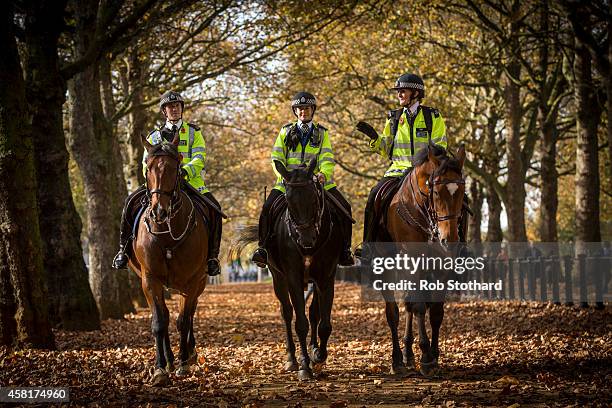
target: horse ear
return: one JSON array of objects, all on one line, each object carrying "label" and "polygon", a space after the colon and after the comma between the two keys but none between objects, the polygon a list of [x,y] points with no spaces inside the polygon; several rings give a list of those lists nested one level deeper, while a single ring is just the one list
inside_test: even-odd
[{"label": "horse ear", "polygon": [[154,146],[150,144],[147,139],[145,135],[141,134],[141,138],[143,145],[147,151],[148,153],[153,147]]},{"label": "horse ear", "polygon": [[431,145],[429,145],[428,148],[428,161],[433,162],[436,167],[439,166],[440,162],[439,161],[435,156],[434,151]]},{"label": "horse ear", "polygon": [[279,174],[287,181],[289,181],[290,177],[290,173],[282,162],[278,160],[274,160],[274,165]]},{"label": "horse ear", "polygon": [[178,147],[180,139],[179,133],[178,129],[175,133],[175,134],[171,143],[171,144]]},{"label": "horse ear", "polygon": [[457,152],[457,157],[456,157],[459,162],[460,166],[463,167],[466,156],[465,147],[462,143]]},{"label": "horse ear", "polygon": [[314,174],[314,170],[316,166],[317,162],[317,160],[316,158],[312,158],[309,164],[308,171],[308,177],[312,176]]}]

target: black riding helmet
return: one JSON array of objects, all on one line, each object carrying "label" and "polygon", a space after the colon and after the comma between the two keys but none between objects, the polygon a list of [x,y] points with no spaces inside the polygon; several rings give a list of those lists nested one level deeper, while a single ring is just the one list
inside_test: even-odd
[{"label": "black riding helmet", "polygon": [[421,99],[425,97],[425,86],[423,80],[417,74],[408,73],[400,76],[397,80],[392,90],[407,89],[416,89],[418,92],[418,98]]},{"label": "black riding helmet", "polygon": [[294,95],[291,102],[291,108],[295,116],[297,116],[295,109],[302,106],[313,106],[313,116],[316,109],[316,98],[310,93],[303,91]]},{"label": "black riding helmet", "polygon": [[184,110],[184,100],[180,94],[181,93],[179,93],[175,91],[168,91],[162,95],[160,99],[159,106],[160,111],[164,114],[164,106],[167,104],[174,102],[180,102],[182,110]]}]

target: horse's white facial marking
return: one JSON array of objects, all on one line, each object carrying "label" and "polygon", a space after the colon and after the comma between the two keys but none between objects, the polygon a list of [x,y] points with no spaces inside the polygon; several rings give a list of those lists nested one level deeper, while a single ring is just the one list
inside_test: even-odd
[{"label": "horse's white facial marking", "polygon": [[448,183],[450,184],[446,184],[446,186],[451,195],[451,196],[455,196],[454,195],[457,190],[459,186],[457,183]]}]

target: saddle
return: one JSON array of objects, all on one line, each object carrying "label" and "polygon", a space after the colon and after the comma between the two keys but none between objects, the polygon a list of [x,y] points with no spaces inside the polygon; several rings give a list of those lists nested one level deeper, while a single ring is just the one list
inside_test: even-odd
[{"label": "saddle", "polygon": [[287,203],[286,196],[283,194],[277,197],[273,203],[270,209],[270,221],[271,225],[274,225],[275,220],[282,215],[287,207]]},{"label": "saddle", "polygon": [[377,225],[379,231],[384,231],[387,220],[387,210],[393,198],[399,189],[405,176],[404,176],[387,180],[381,187],[377,193],[374,203],[374,219],[378,220]]}]

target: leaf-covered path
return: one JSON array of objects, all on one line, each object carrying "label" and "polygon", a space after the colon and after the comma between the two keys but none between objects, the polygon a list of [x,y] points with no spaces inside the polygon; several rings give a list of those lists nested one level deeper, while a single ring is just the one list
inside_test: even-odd
[{"label": "leaf-covered path", "polygon": [[[603,311],[537,304],[498,302],[447,303],[441,338],[441,371],[438,377],[426,379],[416,372],[402,378],[390,376],[390,339],[382,304],[361,302],[359,287],[338,282],[333,313],[333,330],[328,361],[312,383],[298,383],[296,373],[283,373],[282,368],[285,357],[283,328],[277,303],[270,284],[234,284],[208,287],[200,301],[195,324],[199,364],[188,379],[172,376],[172,385],[158,390],[147,385],[149,368],[153,365],[154,353],[149,311],[145,308],[121,321],[104,321],[102,331],[83,333],[55,331],[59,351],[54,352],[26,351],[12,353],[0,347],[0,386],[70,386],[70,405],[127,406],[305,406],[333,407],[383,405],[388,406],[416,405],[427,406],[562,406],[607,405],[612,403],[612,318],[609,306]],[[175,295],[170,302],[173,348],[177,354],[178,340],[174,325],[178,303]]]}]

